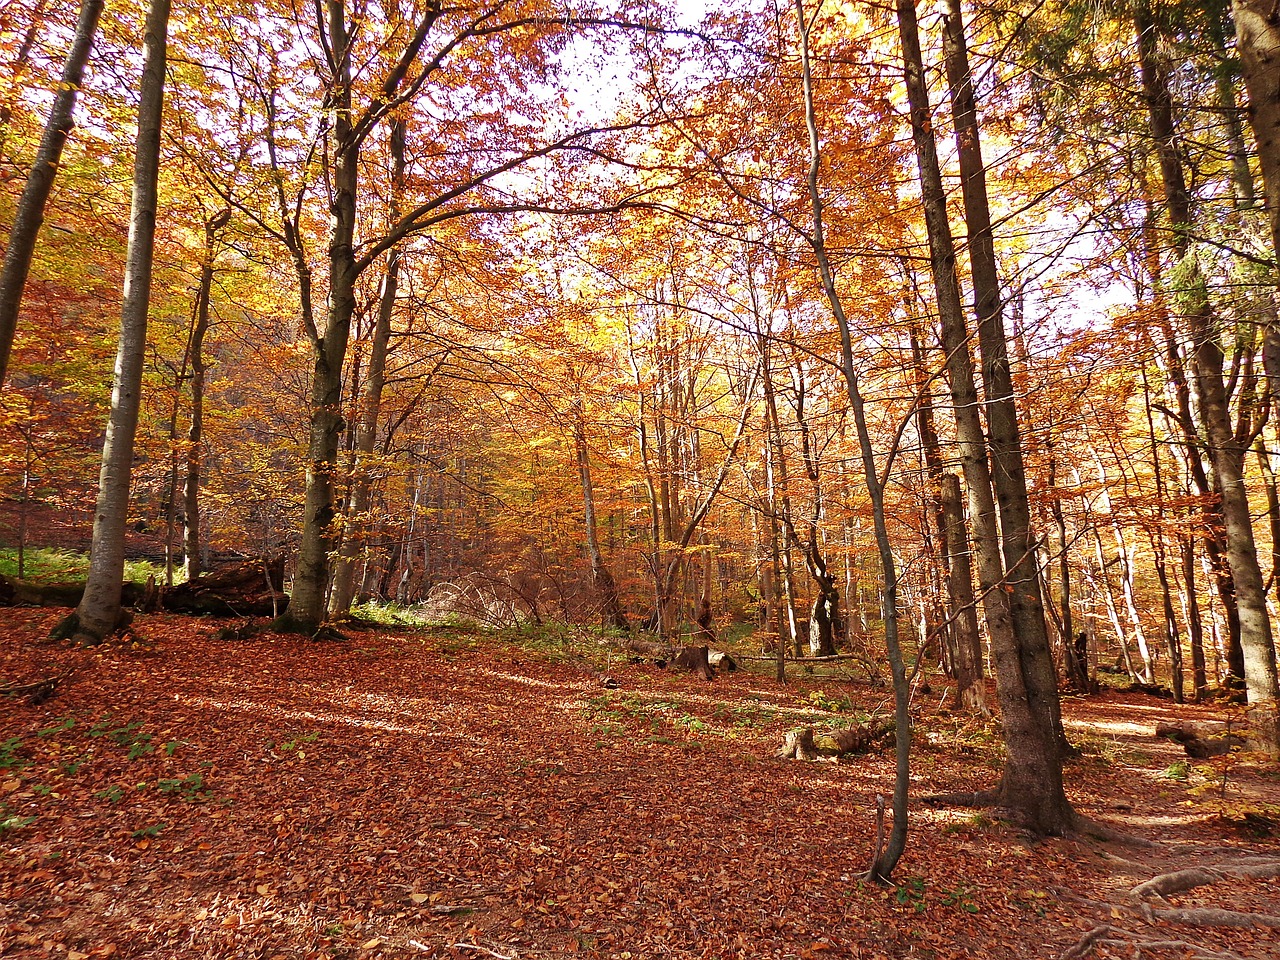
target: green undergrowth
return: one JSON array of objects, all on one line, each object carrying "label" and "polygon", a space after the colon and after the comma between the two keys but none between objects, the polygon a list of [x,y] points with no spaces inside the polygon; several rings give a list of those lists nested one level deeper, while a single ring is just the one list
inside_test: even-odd
[{"label": "green undergrowth", "polygon": [[[30,547],[25,550],[23,565],[23,579],[35,583],[65,583],[83,580],[88,574],[89,554],[54,548]],[[124,581],[145,584],[149,577],[155,577],[157,582],[163,582],[165,574],[164,565],[145,560],[125,560]],[[0,551],[0,575],[18,578],[18,549],[4,546]],[[175,583],[185,578],[181,567],[177,566],[174,571]]]}]

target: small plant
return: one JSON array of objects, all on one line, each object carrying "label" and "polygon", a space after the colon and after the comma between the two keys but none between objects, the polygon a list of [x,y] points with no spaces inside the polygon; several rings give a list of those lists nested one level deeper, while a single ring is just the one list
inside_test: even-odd
[{"label": "small plant", "polygon": [[104,737],[121,746],[128,748],[127,758],[132,761],[155,752],[151,734],[139,732],[142,725],[142,721],[132,721],[122,726],[115,726],[112,718],[106,717],[89,730],[88,735],[95,738]]},{"label": "small plant", "polygon": [[69,716],[58,721],[54,724],[37,732],[37,736],[42,737],[46,737],[72,729],[75,725],[75,720]]},{"label": "small plant", "polygon": [[945,892],[940,901],[942,905],[954,906],[959,910],[973,915],[979,912],[979,905],[969,897],[969,889],[966,885],[962,884],[957,886],[954,890]]},{"label": "small plant", "polygon": [[1159,776],[1165,779],[1175,781],[1184,782],[1189,779],[1191,771],[1191,764],[1185,760],[1178,760],[1161,771]]},{"label": "small plant", "polygon": [[0,811],[0,835],[10,831],[17,830],[30,825],[38,819],[34,816],[29,816],[25,817],[7,814],[7,807],[4,811]]},{"label": "small plant", "polygon": [[164,753],[168,757],[172,757],[180,747],[189,745],[181,741],[168,741],[163,746]]},{"label": "small plant", "polygon": [[160,835],[169,825],[163,821],[155,824],[133,831],[132,838],[136,840],[146,838],[154,838]]},{"label": "small plant", "polygon": [[925,881],[919,877],[911,877],[896,888],[893,895],[895,900],[900,906],[909,907],[917,913],[922,913],[926,910],[925,895]]},{"label": "small plant", "polygon": [[34,784],[31,788],[33,793],[39,796],[50,796],[53,792],[53,787],[45,784]]},{"label": "small plant", "polygon": [[198,802],[209,799],[213,793],[205,789],[202,774],[197,772],[183,778],[161,779],[156,782],[157,789],[164,794],[175,794],[190,802]]},{"label": "small plant", "polygon": [[842,713],[852,710],[853,704],[849,697],[845,696],[834,698],[825,691],[819,690],[812,692],[809,697],[809,701],[815,708],[832,713]]},{"label": "small plant", "polygon": [[287,741],[276,743],[268,741],[267,750],[276,749],[283,753],[296,751],[299,757],[305,757],[305,751],[300,749],[301,745],[316,742],[320,735],[318,730],[305,735],[298,735]]},{"label": "small plant", "polygon": [[93,796],[113,804],[117,803],[124,797],[124,791],[119,785],[113,785],[94,792]]},{"label": "small plant", "polygon": [[22,743],[21,737],[15,736],[0,742],[0,769],[20,769],[28,765],[29,761],[19,753]]}]

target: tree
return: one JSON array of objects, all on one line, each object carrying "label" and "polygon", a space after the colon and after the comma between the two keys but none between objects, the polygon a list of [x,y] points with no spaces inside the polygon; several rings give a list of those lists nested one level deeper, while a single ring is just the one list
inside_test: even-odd
[{"label": "tree", "polygon": [[[103,0],[83,0],[74,36],[55,99],[14,219],[0,274],[0,387],[4,383],[18,320],[20,306],[39,232],[44,220],[44,213],[67,138],[74,125],[73,113],[103,7]],[[0,120],[0,132],[8,125],[7,117]]]},{"label": "tree", "polygon": [[[1030,583],[1005,585],[1004,561],[1017,560],[1025,571],[1025,558],[1013,555],[1012,545],[1019,539],[1026,544],[1029,524],[1011,514],[1010,544],[1001,557],[986,440],[978,415],[978,405],[957,274],[955,253],[948,219],[922,59],[914,0],[897,0],[897,15],[935,290],[964,475],[969,498],[974,547],[991,645],[1008,756],[1000,787],[1000,802],[1020,815],[1033,829],[1046,834],[1062,833],[1074,823],[1074,815],[1063,788],[1056,686],[1048,690],[1044,672],[1053,673],[1047,647],[1037,647],[1045,627],[1020,635],[1019,627],[1027,628],[1035,614]],[[1016,424],[1005,424],[1003,457],[1021,457],[1016,447]],[[994,459],[1004,472],[1002,500],[1009,485],[1017,485],[1016,462]],[[995,374],[1000,364],[998,348],[984,352],[984,373]],[[1016,617],[1012,616],[1012,593],[1022,591],[1023,605]],[[1008,395],[997,379],[988,401]],[[981,231],[980,220],[970,231]]]},{"label": "tree", "polygon": [[110,416],[103,452],[89,569],[84,596],[75,612],[54,631],[90,644],[101,642],[120,622],[124,559],[123,554],[135,436],[138,422],[153,262],[161,133],[163,119],[169,0],[152,0],[144,27],[143,68],[139,100],[130,225],[119,342]]}]

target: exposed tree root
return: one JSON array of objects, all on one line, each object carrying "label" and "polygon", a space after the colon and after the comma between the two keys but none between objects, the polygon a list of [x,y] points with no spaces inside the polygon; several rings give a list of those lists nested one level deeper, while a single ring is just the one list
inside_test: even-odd
[{"label": "exposed tree root", "polygon": [[1259,858],[1233,863],[1223,863],[1210,866],[1189,868],[1157,876],[1134,887],[1130,892],[1130,896],[1139,900],[1163,899],[1171,894],[1181,893],[1197,887],[1217,883],[1229,879],[1269,879],[1280,875],[1280,859]]},{"label": "exposed tree root", "polygon": [[1061,960],[1083,960],[1101,946],[1123,947],[1130,956],[1140,958],[1148,952],[1159,951],[1172,951],[1212,960],[1244,960],[1241,956],[1231,951],[1209,949],[1187,941],[1145,938],[1133,932],[1106,923],[1090,930],[1081,940],[1061,954]]},{"label": "exposed tree root", "polygon": [[[1258,857],[1239,861],[1192,867],[1156,876],[1131,888],[1128,904],[1114,904],[1088,900],[1069,891],[1058,891],[1062,896],[1114,917],[1126,914],[1150,923],[1177,924],[1182,926],[1239,929],[1280,929],[1280,916],[1275,915],[1205,907],[1188,908],[1152,906],[1151,900],[1167,903],[1166,897],[1204,886],[1235,879],[1269,879],[1280,876],[1280,860]],[[1121,947],[1132,956],[1139,957],[1155,951],[1179,951],[1212,960],[1237,960],[1238,955],[1229,951],[1212,950],[1187,941],[1149,938],[1109,924],[1103,924],[1096,927],[1061,955],[1061,960],[1082,960],[1100,947]]]},{"label": "exposed tree root", "polygon": [[1096,840],[1119,843],[1144,849],[1153,849],[1161,846],[1159,843],[1119,830],[1105,823],[1077,814],[1074,834],[1081,837]]},{"label": "exposed tree root", "polygon": [[929,795],[921,797],[919,802],[931,806],[949,806],[980,809],[994,808],[999,805],[1000,799],[998,791],[955,792]]}]

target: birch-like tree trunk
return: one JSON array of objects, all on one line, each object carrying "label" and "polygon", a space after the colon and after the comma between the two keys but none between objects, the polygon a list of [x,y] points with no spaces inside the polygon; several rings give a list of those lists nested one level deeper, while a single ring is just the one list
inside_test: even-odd
[{"label": "birch-like tree trunk", "polygon": [[120,624],[124,560],[124,535],[127,518],[134,445],[140,407],[158,199],[157,191],[164,98],[169,0],[152,0],[145,25],[130,225],[126,256],[121,323],[110,413],[103,452],[88,574],[84,595],[75,612],[54,631],[91,644],[100,642]]}]

